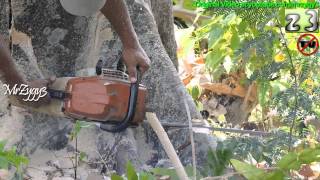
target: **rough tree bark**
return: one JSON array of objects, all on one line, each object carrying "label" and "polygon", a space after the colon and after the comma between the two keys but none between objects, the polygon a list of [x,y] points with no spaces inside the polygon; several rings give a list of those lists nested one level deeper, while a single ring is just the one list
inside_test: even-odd
[{"label": "rough tree bark", "polygon": [[[115,68],[121,56],[121,42],[106,19],[99,13],[89,18],[73,16],[64,11],[58,0],[0,0],[0,32],[9,35],[9,25],[8,21],[11,17],[10,11],[12,11],[13,24],[11,28],[12,48],[12,54],[20,71],[29,80],[48,77],[54,75],[59,77],[67,76],[90,75],[98,60],[102,60],[107,68]],[[175,44],[173,34],[173,25],[170,18],[166,25],[171,31],[160,36],[159,32],[164,32],[163,26],[165,19],[154,17],[153,13],[157,6],[147,1],[137,0],[126,0],[133,23],[141,44],[152,61],[151,70],[143,77],[143,82],[148,88],[147,108],[155,112],[161,121],[187,123],[187,117],[182,98],[187,98],[193,118],[200,117],[191,98],[187,93],[179,78],[173,62],[176,62],[174,52]],[[9,139],[9,145],[17,145],[19,151],[30,158],[30,163],[26,171],[27,175],[41,179],[60,176],[73,177],[72,163],[70,159],[75,149],[74,142],[69,141],[68,136],[73,126],[73,122],[67,119],[61,119],[42,114],[26,112],[22,109],[14,108],[7,110],[7,102],[1,91],[0,99],[3,103],[0,110],[5,114],[0,119],[0,139]],[[100,130],[94,126],[82,130],[78,137],[78,151],[85,152],[88,156],[87,163],[82,163],[78,168],[79,176],[84,179],[90,176],[106,171],[115,170],[120,173],[124,172],[125,164],[129,159],[139,170],[162,165],[163,159],[168,159],[156,137],[147,124],[135,129],[129,129],[122,133],[112,134]],[[170,130],[169,135],[184,164],[191,164],[191,146],[184,146],[189,143],[188,130]],[[197,152],[199,164],[203,164],[206,157],[206,151],[213,142],[204,131],[196,133]],[[166,11],[172,11],[169,3]],[[159,16],[163,13],[154,13]]]},{"label": "rough tree bark", "polygon": [[153,15],[155,19],[162,42],[168,54],[176,68],[177,70],[178,68],[177,49],[177,45],[174,38],[174,28],[173,23],[174,23],[172,7],[172,0],[161,0],[163,1],[155,0],[151,0],[151,4]]}]

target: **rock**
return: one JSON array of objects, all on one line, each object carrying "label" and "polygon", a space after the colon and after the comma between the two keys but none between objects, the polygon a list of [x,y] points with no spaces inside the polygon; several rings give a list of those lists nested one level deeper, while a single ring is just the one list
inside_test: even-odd
[{"label": "rock", "polygon": [[92,173],[88,175],[87,180],[104,180],[104,177],[103,176],[99,174]]},{"label": "rock", "polygon": [[[51,180],[74,180],[74,178],[68,177],[56,177]],[[92,179],[92,180],[96,180],[94,179]],[[90,180],[91,180],[91,179],[90,179]]]},{"label": "rock", "polygon": [[214,97],[212,97],[208,100],[206,100],[203,102],[204,110],[208,111],[211,116],[219,117],[221,115],[225,115],[227,112],[226,108],[222,105],[218,103],[220,102]]},{"label": "rock", "polygon": [[208,106],[208,108],[212,109],[216,109],[218,104],[218,100],[216,98],[212,97],[211,97],[209,101],[208,101],[206,105]]},{"label": "rock", "polygon": [[219,117],[221,115],[225,115],[227,112],[226,108],[222,105],[220,103],[217,107],[217,108],[212,111],[211,110],[212,115],[216,116],[214,117]]},{"label": "rock", "polygon": [[159,160],[155,167],[164,168],[172,168],[173,166],[170,160],[168,159],[163,159]]}]

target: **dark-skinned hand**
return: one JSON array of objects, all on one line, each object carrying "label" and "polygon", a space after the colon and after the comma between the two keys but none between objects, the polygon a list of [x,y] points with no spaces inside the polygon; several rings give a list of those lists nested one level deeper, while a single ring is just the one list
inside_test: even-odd
[{"label": "dark-skinned hand", "polygon": [[137,81],[136,77],[137,73],[137,68],[138,66],[140,73],[141,71],[141,75],[143,74],[149,69],[150,65],[150,60],[149,58],[141,46],[138,46],[134,48],[124,48],[123,53],[123,59],[128,71],[131,83],[133,83]]},{"label": "dark-skinned hand", "polygon": [[[29,96],[15,96],[19,101],[21,104],[35,108],[38,108],[44,105],[46,105],[50,103],[51,99],[48,93],[47,94],[47,95],[43,97],[42,97],[37,101],[23,101]],[[28,84],[28,88],[36,88],[40,89],[44,87],[48,88],[45,90],[47,91],[49,86],[55,81],[55,77],[52,77],[48,79],[40,79],[32,81],[26,83],[27,86]]]}]

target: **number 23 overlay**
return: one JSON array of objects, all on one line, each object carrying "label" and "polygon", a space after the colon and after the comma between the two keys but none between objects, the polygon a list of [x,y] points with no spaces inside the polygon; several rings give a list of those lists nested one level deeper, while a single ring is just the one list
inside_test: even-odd
[{"label": "number 23 overlay", "polygon": [[285,25],[286,32],[295,32],[304,33],[308,32],[311,33],[315,33],[319,31],[319,10],[317,9],[287,9],[286,8],[285,13],[286,27]]}]

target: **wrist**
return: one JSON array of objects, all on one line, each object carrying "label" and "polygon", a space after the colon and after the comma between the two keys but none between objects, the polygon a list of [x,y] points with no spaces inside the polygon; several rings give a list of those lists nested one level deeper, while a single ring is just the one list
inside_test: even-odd
[{"label": "wrist", "polygon": [[125,43],[127,44],[123,44],[123,48],[126,49],[138,49],[140,47],[139,43]]},{"label": "wrist", "polygon": [[5,81],[8,85],[13,86],[16,84],[20,85],[23,84],[28,84],[28,82],[24,80],[25,79],[21,77],[20,74],[12,72],[8,72],[6,73],[5,74],[5,78],[4,76]]},{"label": "wrist", "polygon": [[140,44],[137,37],[136,36],[132,36],[132,37],[125,38],[122,40],[123,48],[126,49],[138,49],[140,46]]}]

